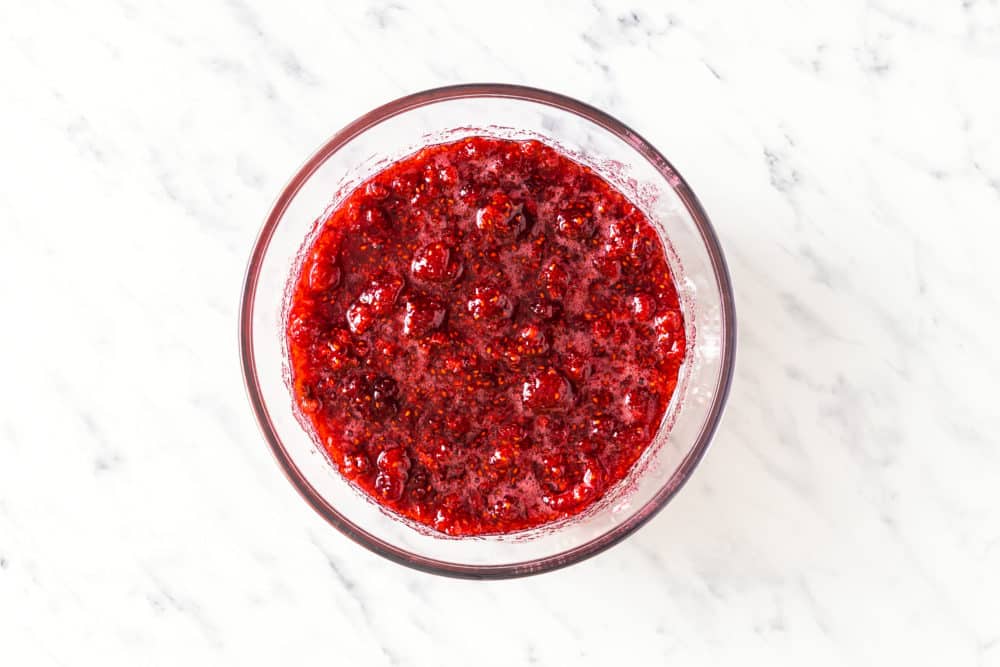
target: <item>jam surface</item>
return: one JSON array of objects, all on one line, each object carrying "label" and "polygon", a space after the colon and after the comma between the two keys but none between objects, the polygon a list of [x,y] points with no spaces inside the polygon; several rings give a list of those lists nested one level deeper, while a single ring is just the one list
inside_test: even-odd
[{"label": "jam surface", "polygon": [[302,419],[342,475],[379,503],[412,520],[451,535],[503,533],[530,528],[580,512],[622,479],[653,439],[675,388],[685,349],[684,324],[662,244],[649,221],[623,195],[591,171],[540,142],[476,137],[428,147],[394,164],[361,185],[322,220],[292,285],[286,331],[293,396]]}]

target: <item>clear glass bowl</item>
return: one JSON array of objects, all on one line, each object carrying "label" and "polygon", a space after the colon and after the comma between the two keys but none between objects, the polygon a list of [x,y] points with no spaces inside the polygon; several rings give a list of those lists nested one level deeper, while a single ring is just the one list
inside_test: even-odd
[{"label": "clear glass bowl", "polygon": [[[240,308],[240,342],[243,370],[250,401],[266,439],[287,477],[310,505],[333,526],[358,543],[387,558],[424,571],[467,578],[501,578],[535,574],[578,562],[620,541],[653,517],[679,490],[703,456],[719,422],[732,377],[735,347],[735,315],[730,280],[719,242],[702,207],[684,180],[658,151],[627,126],[593,107],[552,92],[511,85],[475,84],[436,89],[410,95],[373,110],[338,132],[310,158],[284,188],[266,219],[250,259]],[[290,277],[298,266],[302,249],[315,232],[317,220],[363,180],[422,146],[472,135],[539,139],[587,165],[624,192],[653,222],[663,238],[681,297],[689,344],[677,390],[653,443],[626,478],[583,514],[536,529],[507,535],[452,538],[407,522],[377,505],[342,478],[297,419],[289,386],[283,322]]]}]

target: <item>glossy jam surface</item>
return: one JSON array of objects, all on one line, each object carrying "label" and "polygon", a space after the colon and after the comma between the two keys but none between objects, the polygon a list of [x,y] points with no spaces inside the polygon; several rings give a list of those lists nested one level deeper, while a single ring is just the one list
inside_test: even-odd
[{"label": "glossy jam surface", "polygon": [[654,438],[675,387],[685,351],[684,324],[662,244],[648,220],[623,195],[589,170],[543,144],[477,137],[427,148],[394,164],[357,188],[323,221],[293,283],[286,329],[293,395],[304,421],[342,474],[378,502],[401,515],[450,535],[502,533],[530,528],[580,512],[622,479]]}]

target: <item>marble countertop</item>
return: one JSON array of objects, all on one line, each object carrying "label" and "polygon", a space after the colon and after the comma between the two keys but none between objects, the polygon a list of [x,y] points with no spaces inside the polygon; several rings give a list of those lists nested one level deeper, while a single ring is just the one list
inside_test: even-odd
[{"label": "marble countertop", "polygon": [[[507,2],[478,10],[463,2],[343,2],[71,3],[16,1],[0,5],[0,300],[5,315],[0,344],[0,663],[14,665],[144,664],[545,665],[897,664],[1000,665],[1000,408],[997,403],[1000,248],[1000,6],[996,0],[823,2]],[[550,88],[598,105],[636,128],[665,152],[699,194],[721,237],[732,271],[741,326],[736,382],[716,442],[689,485],[657,518],[625,543],[585,563],[540,578],[492,583],[454,581],[407,570],[356,547],[314,515],[282,476],[257,430],[244,394],[236,347],[236,314],[244,267],[263,215],[292,171],[333,131],[365,111],[400,95],[443,84],[491,79]]]}]

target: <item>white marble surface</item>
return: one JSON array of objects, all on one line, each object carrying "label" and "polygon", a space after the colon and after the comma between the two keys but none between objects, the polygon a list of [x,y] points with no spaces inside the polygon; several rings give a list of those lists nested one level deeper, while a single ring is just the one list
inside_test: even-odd
[{"label": "white marble surface", "polygon": [[[1000,665],[1000,407],[997,403],[1000,311],[1000,9],[997,0],[828,2],[614,3],[502,2],[477,10],[465,2],[114,2],[62,3],[8,0],[0,5],[0,349],[0,664],[685,665],[760,664]],[[615,113],[661,147],[699,193],[722,238],[736,286],[741,328],[737,376],[724,424],[700,470],[674,503],[628,542],[569,570],[525,580],[491,583],[453,581],[406,570],[354,546],[315,516],[283,478],[259,435],[244,396],[236,349],[237,300],[248,251],[269,204],[300,161],[337,128],[377,104],[424,87],[480,80],[523,82],[568,93]]]}]

